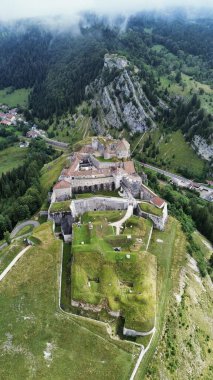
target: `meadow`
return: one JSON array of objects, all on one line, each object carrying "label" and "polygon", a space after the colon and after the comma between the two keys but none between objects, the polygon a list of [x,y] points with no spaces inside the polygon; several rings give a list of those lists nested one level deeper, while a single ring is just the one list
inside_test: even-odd
[{"label": "meadow", "polygon": [[61,242],[55,239],[52,232],[52,227],[50,223],[46,223],[34,230],[34,237],[43,242],[38,246],[32,247],[0,284],[0,303],[2,312],[0,316],[0,346],[1,350],[0,363],[0,378],[7,380],[12,379],[16,380],[33,378],[59,380],[68,379],[78,380],[100,378],[118,380],[129,379],[133,367],[138,354],[138,348],[127,342],[112,340],[104,327],[94,322],[85,321],[62,312],[59,308],[59,274],[61,255]]},{"label": "meadow", "polygon": [[151,157],[147,155],[148,151],[143,151],[143,146],[144,142],[148,137],[148,133],[146,136],[141,145],[141,156],[143,161],[143,157],[147,159],[147,161],[155,165],[173,172],[182,174],[184,170],[188,172],[194,177],[198,176],[202,176],[205,168],[205,162],[201,159],[200,159],[192,148],[185,140],[183,134],[179,131],[166,133],[162,130],[157,130],[150,133],[152,140],[156,146],[159,150],[155,157]]},{"label": "meadow", "polygon": [[6,88],[2,90],[0,90],[0,103],[8,105],[10,107],[15,107],[19,105],[20,106],[27,107],[28,103],[28,98],[30,91],[30,89],[22,89],[14,90],[10,88]]},{"label": "meadow", "polygon": [[5,149],[1,151],[0,152],[0,177],[2,173],[5,173],[19,166],[23,163],[26,156],[27,150],[27,148],[20,148],[20,147],[16,145]]}]

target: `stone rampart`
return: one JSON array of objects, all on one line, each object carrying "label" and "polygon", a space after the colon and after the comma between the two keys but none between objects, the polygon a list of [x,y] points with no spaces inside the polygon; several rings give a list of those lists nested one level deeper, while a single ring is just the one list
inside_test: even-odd
[{"label": "stone rampart", "polygon": [[97,211],[114,210],[127,210],[129,204],[129,200],[125,199],[113,197],[106,198],[108,197],[91,197],[93,198],[88,198],[76,200],[71,201],[71,211],[74,218],[85,213],[86,212],[99,210]]},{"label": "stone rampart", "polygon": [[142,332],[131,329],[125,328],[124,326],[123,331],[123,335],[128,336],[135,337],[142,336],[146,336],[152,334],[154,331],[155,327],[153,327],[150,331],[146,332]]},{"label": "stone rampart", "polygon": [[141,210],[138,204],[137,209],[138,215],[146,219],[149,219],[153,221],[154,227],[162,231],[163,231],[165,227],[165,223],[166,223],[168,216],[167,205],[165,202],[165,205],[162,211],[162,216],[158,216]]},{"label": "stone rampart", "polygon": [[123,167],[123,163],[121,162],[114,162],[100,161],[92,155],[90,156],[90,160],[95,167],[99,169],[100,169],[112,168]]}]

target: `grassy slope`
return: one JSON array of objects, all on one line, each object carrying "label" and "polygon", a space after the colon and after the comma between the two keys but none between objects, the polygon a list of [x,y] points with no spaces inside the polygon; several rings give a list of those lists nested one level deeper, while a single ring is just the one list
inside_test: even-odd
[{"label": "grassy slope", "polygon": [[55,160],[43,166],[41,173],[41,183],[44,193],[47,193],[51,188],[55,181],[56,182],[57,181],[60,174],[65,165],[67,158],[64,154]]},{"label": "grassy slope", "polygon": [[[167,87],[170,94],[174,95],[178,95],[186,97],[190,95],[191,94],[197,94],[201,101],[201,104],[204,109],[208,112],[212,113],[213,111],[213,101],[212,103],[213,90],[209,85],[198,82],[188,75],[182,73],[181,83],[179,84],[174,81],[171,81],[169,78],[165,77],[161,77],[161,84],[162,88],[166,88]],[[167,86],[170,84],[170,87]],[[200,92],[201,89],[201,94]]]},{"label": "grassy slope", "polygon": [[0,177],[2,173],[5,173],[13,169],[14,168],[16,168],[22,164],[24,160],[26,155],[27,149],[23,148],[19,148],[19,146],[12,146],[14,147],[10,147],[1,151],[0,152]]},{"label": "grassy slope", "polygon": [[[155,230],[154,229],[149,250],[153,254],[157,257],[158,272],[157,289],[157,315],[156,326],[157,330],[155,334],[150,348],[143,360],[135,380],[140,380],[144,379],[145,374],[154,354],[156,348],[159,343],[165,319],[165,315],[167,308],[168,297],[170,296],[174,278],[178,276],[185,254],[185,239],[178,222],[174,219],[170,217],[164,232],[162,232]],[[139,338],[140,343],[147,343],[147,339],[143,342],[144,338]],[[162,241],[157,243],[157,239]]]},{"label": "grassy slope", "polygon": [[28,104],[28,98],[30,91],[30,89],[22,89],[14,90],[14,91],[10,93],[10,89],[2,89],[4,90],[0,90],[0,103],[2,103],[7,105],[10,107],[15,107],[18,105],[23,106],[27,106]]},{"label": "grassy slope", "polygon": [[[60,259],[61,242],[54,239],[51,230],[51,225],[47,223],[39,227],[35,233],[36,237],[43,241],[41,246],[31,248],[16,266],[16,270],[12,270],[0,285],[0,303],[2,312],[0,316],[0,345],[1,349],[0,364],[0,377],[5,380],[11,379],[15,380],[35,378],[42,380],[55,379],[59,380],[68,379],[112,379],[116,380],[129,378],[133,365],[133,353],[136,349],[130,344],[114,341],[110,339],[104,328],[93,323],[86,322],[62,313],[58,309],[58,275]],[[52,346],[50,361],[44,358],[44,352],[47,348],[47,342]]]},{"label": "grassy slope", "polygon": [[61,118],[58,124],[56,126],[56,123],[52,125],[48,128],[48,132],[52,132],[56,133],[54,138],[60,141],[66,142],[71,144],[81,140],[89,136],[90,134],[91,125],[91,121],[89,117],[87,116],[80,116],[75,124],[74,120],[70,117],[72,116],[68,115]]},{"label": "grassy slope", "polygon": [[154,158],[148,160],[156,165],[175,172],[178,172],[178,168],[183,168],[187,169],[195,175],[201,175],[204,169],[204,161],[199,158],[191,147],[186,143],[182,134],[180,131],[170,133],[169,135],[165,135],[160,132],[160,130],[157,130],[151,133],[152,141],[155,142],[159,149],[159,154]]},{"label": "grassy slope", "polygon": [[197,380],[203,379],[208,380],[212,379],[213,373],[212,359],[213,343],[213,338],[212,321],[213,317],[212,302],[213,297],[212,284],[208,277],[202,280],[196,267],[188,256],[182,268],[180,277],[174,282],[173,292],[171,293],[166,323],[162,338],[152,362],[149,366],[145,379],[154,380],[160,378],[174,380],[186,380],[190,379]]},{"label": "grassy slope", "polygon": [[21,249],[25,247],[25,245],[22,240],[16,240],[8,246],[2,250],[0,252],[0,273],[2,273],[5,269],[15,257],[21,250]]},{"label": "grassy slope", "polygon": [[210,242],[201,234],[196,230],[193,233],[193,239],[197,245],[198,245],[202,252],[202,253],[206,259],[208,259],[210,258],[213,251],[213,248]]}]

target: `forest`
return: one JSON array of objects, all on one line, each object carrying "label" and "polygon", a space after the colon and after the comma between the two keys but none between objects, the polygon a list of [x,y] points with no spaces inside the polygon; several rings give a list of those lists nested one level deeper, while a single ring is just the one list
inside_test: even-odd
[{"label": "forest", "polygon": [[201,275],[204,276],[209,273],[213,279],[213,255],[209,261],[206,261],[200,249],[193,239],[193,233],[196,229],[208,239],[213,245],[213,205],[201,199],[196,191],[184,190],[179,189],[174,185],[168,183],[164,186],[159,186],[159,180],[168,181],[164,175],[154,173],[146,168],[146,174],[147,172],[150,187],[164,198],[168,203],[169,213],[179,220],[187,237],[188,245],[188,253],[196,259]]},{"label": "forest", "polygon": [[29,149],[25,162],[17,168],[2,175],[0,179],[0,239],[3,239],[5,231],[11,231],[18,221],[30,218],[40,207],[47,195],[42,193],[40,182],[40,171],[45,163],[55,158],[58,154],[51,147],[47,147],[44,141],[39,139],[37,139],[30,142]]},{"label": "forest", "polygon": [[[85,22],[80,25],[80,32],[74,35],[69,29],[60,32],[35,23],[27,23],[24,28],[20,28],[19,22],[12,27],[1,25],[0,29],[4,30],[0,38],[0,69],[1,73],[0,82],[0,89],[11,86],[16,89],[21,88],[31,88],[29,106],[32,111],[32,115],[46,120],[54,113],[60,115],[67,111],[73,112],[75,108],[85,97],[85,86],[97,77],[103,65],[103,59],[106,52],[124,54],[132,63],[137,65],[139,69],[139,75],[143,83],[144,90],[154,105],[158,96],[163,96],[169,101],[168,94],[159,94],[159,79],[161,75],[169,74],[173,70],[176,74],[176,80],[180,82],[181,72],[193,76],[196,80],[213,85],[213,42],[212,38],[213,24],[211,20],[197,20],[192,24],[184,16],[173,19],[147,14],[141,14],[129,19],[125,30],[121,32],[120,25],[108,26],[107,22],[85,15]],[[177,128],[181,127],[190,139],[197,132],[207,138],[212,134],[212,121],[210,115],[203,111],[198,101],[196,103],[196,116],[199,122],[199,126],[194,126],[194,116],[189,117],[182,127],[182,120],[177,120],[177,116],[183,111],[184,116],[192,104],[185,105],[181,99],[175,107],[176,99],[171,99],[171,107],[175,109],[169,117],[169,122],[173,119]],[[170,62],[167,56],[155,51],[155,45],[165,47],[172,58]]]}]

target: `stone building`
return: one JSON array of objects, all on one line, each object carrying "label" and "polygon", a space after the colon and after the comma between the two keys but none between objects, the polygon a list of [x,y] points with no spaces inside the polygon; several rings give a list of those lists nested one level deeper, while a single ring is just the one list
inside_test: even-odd
[{"label": "stone building", "polygon": [[117,158],[120,159],[126,159],[131,156],[130,155],[130,145],[127,141],[127,140],[123,138],[122,140],[115,140],[110,137],[105,137],[107,138],[101,137],[96,137],[92,139],[92,148],[97,152],[105,159]]}]

